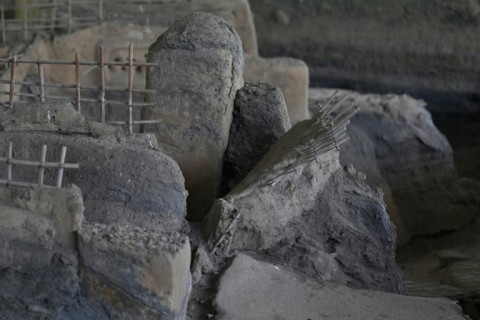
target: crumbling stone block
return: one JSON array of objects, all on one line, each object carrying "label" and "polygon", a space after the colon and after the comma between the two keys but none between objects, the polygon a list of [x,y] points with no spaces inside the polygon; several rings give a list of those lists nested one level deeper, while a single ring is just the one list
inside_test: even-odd
[{"label": "crumbling stone block", "polygon": [[230,131],[229,143],[225,154],[224,173],[223,178],[227,185],[228,189],[230,189],[246,176],[251,169],[258,163],[271,146],[276,141],[291,128],[288,114],[283,95],[280,89],[269,84],[261,83],[255,84],[245,83],[244,87],[238,91],[235,101],[232,125]]},{"label": "crumbling stone block", "polygon": [[149,48],[147,61],[158,65],[147,74],[147,89],[155,89],[154,106],[143,109],[143,119],[162,119],[160,124],[146,127],[146,131],[155,133],[159,144],[166,153],[178,162],[185,178],[186,188],[189,192],[188,211],[192,219],[203,218],[219,191],[223,159],[227,145],[232,116],[233,104],[237,90],[243,86],[242,72],[243,64],[243,57],[241,41],[233,27],[224,20],[211,14],[201,13],[194,13],[176,22]]},{"label": "crumbling stone block", "polygon": [[396,320],[425,319],[445,319],[460,320],[465,319],[460,308],[455,302],[444,299],[427,298],[397,295],[376,291],[356,290],[335,284],[325,283],[320,285],[309,280],[304,279],[280,266],[256,260],[243,254],[239,254],[221,278],[217,295],[214,301],[217,311],[216,319],[223,320],[238,320],[243,319],[253,320],[288,319],[344,319],[367,320],[385,318]]},{"label": "crumbling stone block", "polygon": [[[212,252],[218,251],[226,254],[240,250],[262,251],[281,263],[317,279],[334,281],[354,287],[400,293],[406,293],[401,274],[395,263],[395,229],[387,214],[381,192],[370,189],[359,175],[349,175],[340,165],[336,142],[331,141],[321,132],[338,129],[326,129],[321,118],[317,117],[297,124],[277,141],[243,181],[228,194],[215,202],[206,219],[206,231],[210,236],[209,247]],[[324,148],[313,152],[315,146],[323,144]]]},{"label": "crumbling stone block", "polygon": [[[186,213],[186,193],[182,173],[175,161],[160,151],[153,135],[139,135],[127,136],[121,129],[108,125],[87,121],[75,111],[71,105],[61,103],[57,104],[46,103],[29,105],[11,109],[1,114],[1,128],[6,131],[0,132],[0,150],[6,150],[10,141],[15,146],[14,157],[21,159],[39,159],[42,145],[47,144],[47,161],[59,159],[61,147],[65,145],[68,149],[66,162],[80,163],[80,170],[69,170],[64,173],[64,186],[73,183],[82,190],[85,208],[85,217],[87,221],[109,224],[131,224],[141,226],[155,226],[177,230],[182,227]],[[12,174],[24,181],[38,181],[38,171],[15,165]],[[55,180],[56,171],[45,170],[45,184]]]},{"label": "crumbling stone block", "polygon": [[152,228],[148,229],[128,226],[108,226],[97,224],[90,225],[86,224],[79,235],[79,243],[80,259],[82,263],[81,274],[87,296],[108,310],[109,314],[119,318],[166,319],[184,319],[191,287],[190,260],[190,245],[187,237],[175,232],[164,232]]}]

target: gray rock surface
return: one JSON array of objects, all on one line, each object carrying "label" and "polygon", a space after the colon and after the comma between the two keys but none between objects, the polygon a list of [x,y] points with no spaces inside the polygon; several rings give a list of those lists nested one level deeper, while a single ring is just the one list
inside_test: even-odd
[{"label": "gray rock surface", "polygon": [[284,96],[290,120],[293,125],[310,117],[308,106],[309,70],[307,65],[303,61],[298,59],[281,57],[273,58],[263,58],[248,54],[245,58],[245,65],[243,75],[245,81],[252,82],[263,82],[271,84],[280,88]]},{"label": "gray rock surface", "polygon": [[108,226],[95,224],[93,225],[84,225],[79,237],[79,251],[82,264],[81,275],[88,296],[111,315],[116,318],[133,319],[140,317],[144,319],[184,319],[191,287],[190,262],[190,245],[187,237],[175,232],[165,232],[152,228],[148,229],[123,226]]},{"label": "gray rock surface", "polygon": [[261,83],[255,84],[245,83],[244,87],[238,91],[235,101],[232,124],[230,130],[230,136],[224,160],[224,179],[230,180],[227,184],[229,190],[245,177],[248,173],[261,159],[273,143],[277,141],[282,135],[288,131],[291,127],[283,95],[280,89],[269,84]]},{"label": "gray rock surface", "polygon": [[[47,145],[47,160],[58,162],[61,146],[67,146],[66,162],[80,164],[80,169],[64,170],[64,185],[74,183],[83,191],[86,220],[108,224],[161,225],[165,228],[179,229],[182,225],[186,212],[186,193],[182,174],[176,162],[159,150],[153,135],[140,135],[128,136],[117,128],[84,120],[71,106],[60,104],[34,104],[2,113],[2,129],[0,133],[0,150],[6,150],[9,142],[13,142],[14,158],[39,160],[43,143]],[[25,181],[37,181],[38,172],[36,168],[30,169],[19,166],[13,166],[13,177]],[[56,176],[56,170],[45,170],[45,183],[52,184]],[[6,172],[4,165],[0,164],[1,172]],[[46,115],[50,111],[50,122]]]},{"label": "gray rock surface", "polygon": [[239,254],[221,278],[217,295],[214,302],[217,310],[216,319],[222,320],[251,319],[259,320],[264,319],[347,319],[366,320],[387,318],[397,320],[426,319],[468,319],[461,312],[460,307],[453,302],[446,299],[441,299],[410,297],[379,292],[362,290],[355,290],[342,286],[326,283],[320,284],[301,278],[279,266],[255,260],[247,255]]},{"label": "gray rock surface", "polygon": [[150,101],[156,104],[143,110],[143,119],[163,119],[160,124],[145,127],[146,132],[154,132],[160,145],[178,163],[186,179],[186,187],[189,192],[188,205],[189,216],[193,219],[201,219],[205,215],[219,191],[223,159],[227,145],[232,116],[233,104],[237,90],[243,86],[242,74],[243,64],[243,57],[241,41],[233,27],[224,20],[214,15],[203,13],[195,13],[175,22],[149,49],[147,61],[158,65],[147,74],[147,87],[156,91],[155,97]]},{"label": "gray rock surface", "polygon": [[[6,265],[28,264],[32,266],[38,266],[36,262],[32,261],[27,264],[27,259],[37,256],[46,263],[50,263],[51,258],[50,254],[54,254],[54,247],[59,246],[66,250],[74,250],[76,245],[75,232],[80,230],[83,219],[84,210],[81,190],[73,184],[70,188],[60,188],[47,187],[25,188],[4,187],[0,188],[0,208],[2,234],[4,242],[2,249],[3,258],[0,258],[0,265]],[[21,256],[22,247],[27,243],[33,246],[39,245],[44,249],[32,250],[25,256]],[[6,235],[12,236],[10,242],[6,240]]]},{"label": "gray rock surface", "polygon": [[334,142],[326,142],[326,148],[312,153],[313,146],[322,141],[331,129],[318,117],[311,120],[300,122],[277,141],[247,177],[228,194],[214,203],[206,221],[206,230],[210,237],[210,250],[219,249],[224,253],[246,250],[261,251],[273,259],[320,280],[331,280],[357,288],[364,288],[401,293],[405,292],[401,275],[395,264],[395,229],[389,219],[380,191],[372,191],[362,180],[362,174],[345,172],[340,166]]},{"label": "gray rock surface", "polygon": [[76,239],[74,232],[78,231],[83,217],[83,206],[80,190],[76,187],[61,189],[47,187],[29,188],[10,188],[0,188],[0,318],[8,320],[21,319],[77,319],[81,320],[94,319],[109,319],[104,311],[91,306],[82,294],[78,270],[77,256],[75,251]]},{"label": "gray rock surface", "polygon": [[[408,96],[361,94],[349,91],[342,91],[337,97],[347,94],[345,101],[360,106],[360,111],[352,120],[353,125],[349,130],[362,131],[363,139],[354,139],[359,136],[353,131],[349,134],[354,137],[341,151],[341,163],[353,163],[357,169],[367,172],[367,181],[372,185],[383,187],[387,183],[398,211],[398,222],[402,220],[409,236],[432,234],[445,230],[457,229],[469,223],[480,211],[480,184],[470,179],[458,178],[455,172],[452,150],[448,142],[435,126],[429,113],[425,108],[424,102],[416,100]],[[310,91],[311,106],[314,112],[314,101],[326,101],[334,90],[315,89]],[[372,145],[374,152],[365,152]]]}]

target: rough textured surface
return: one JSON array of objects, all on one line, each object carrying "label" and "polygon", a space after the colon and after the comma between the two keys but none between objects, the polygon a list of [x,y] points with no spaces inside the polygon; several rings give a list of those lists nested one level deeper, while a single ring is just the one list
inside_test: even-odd
[{"label": "rough textured surface", "polygon": [[[101,320],[112,319],[105,311],[90,304],[88,300],[81,294],[80,281],[78,274],[78,267],[76,255],[57,253],[51,256],[50,262],[42,267],[24,264],[0,269],[0,318],[7,320],[69,319],[76,320],[84,320],[97,319]],[[28,249],[23,250],[35,250],[39,247],[32,246]],[[19,255],[23,251],[17,251]],[[47,254],[46,250],[41,253]]]},{"label": "rough textured surface", "polygon": [[79,248],[82,265],[81,275],[87,295],[114,317],[131,319],[139,317],[143,319],[184,319],[191,287],[190,262],[190,248],[188,238],[175,232],[166,233],[153,229],[144,229],[136,227],[127,227],[107,226],[97,224],[83,226],[79,239]]},{"label": "rough textured surface", "polygon": [[338,162],[338,152],[333,147],[297,164],[299,156],[308,152],[310,146],[307,141],[322,139],[318,135],[317,119],[312,119],[296,125],[272,146],[270,150],[245,179],[223,198],[216,201],[207,217],[206,226],[212,247],[232,225],[231,236],[227,236],[223,242],[223,251],[248,250],[263,251],[273,259],[320,280],[333,280],[357,288],[366,288],[400,293],[404,292],[403,281],[394,261],[395,251],[395,230],[386,212],[380,191],[374,192],[361,181],[363,175],[345,173]]},{"label": "rough textured surface", "polygon": [[[184,180],[178,166],[174,161],[159,150],[153,135],[138,135],[128,136],[117,128],[86,121],[69,106],[62,104],[33,104],[28,107],[16,108],[3,113],[1,126],[3,130],[0,134],[0,149],[6,150],[9,142],[13,142],[15,158],[40,160],[42,143],[48,145],[47,161],[59,161],[61,145],[67,146],[67,162],[80,164],[81,168],[65,170],[64,177],[64,185],[74,183],[83,191],[86,221],[123,224],[128,223],[136,225],[161,225],[165,228],[179,229],[182,225],[186,212],[186,192],[184,188]],[[13,177],[25,181],[37,181],[38,169],[14,166]],[[56,176],[56,170],[45,170],[45,183],[50,184],[54,183]],[[4,164],[0,164],[0,172],[6,172]],[[51,121],[46,117],[49,110],[51,115]]]},{"label": "rough textured surface", "polygon": [[293,125],[309,118],[308,101],[309,73],[307,65],[302,61],[298,59],[288,58],[262,58],[255,56],[245,56],[245,67],[243,73],[244,81],[253,82],[263,82],[271,84],[280,88],[284,96],[287,107],[290,120]]},{"label": "rough textured surface", "polygon": [[[69,188],[64,188],[60,189],[51,187],[21,188],[0,188],[0,203],[3,207],[2,213],[5,214],[7,219],[1,224],[5,232],[13,234],[19,233],[16,236],[27,241],[28,237],[20,234],[30,228],[34,228],[31,232],[35,238],[49,237],[66,249],[74,250],[75,246],[75,236],[74,232],[80,230],[83,219],[83,213],[84,209],[83,205],[82,194],[79,188],[73,185]],[[11,257],[15,259],[21,257],[15,253],[15,249],[11,248]],[[34,254],[45,254],[42,250],[34,251]],[[37,240],[31,240],[33,246]],[[0,263],[7,261],[0,258]],[[18,211],[17,215],[10,211]],[[50,262],[49,256],[44,257]],[[7,244],[2,247],[7,250]]]},{"label": "rough textured surface", "polygon": [[266,319],[362,319],[366,320],[387,318],[397,320],[426,319],[467,319],[461,312],[460,307],[451,301],[440,299],[432,299],[409,297],[378,292],[361,290],[354,290],[341,286],[325,283],[321,285],[298,277],[294,274],[274,265],[254,260],[248,256],[240,254],[234,260],[232,264],[222,277],[220,281],[218,293],[215,302],[217,313],[216,320],[253,319],[257,320]]},{"label": "rough textured surface", "polygon": [[263,83],[255,84],[245,83],[244,87],[238,91],[235,101],[229,140],[224,160],[224,173],[223,180],[227,179],[227,189],[229,190],[245,177],[248,173],[261,159],[271,146],[276,141],[291,128],[286,106],[282,93],[279,89],[271,85]]},{"label": "rough textured surface", "polygon": [[295,1],[255,0],[251,3],[258,35],[260,55],[265,57],[290,56],[304,60],[309,66],[312,84],[319,87],[338,87],[366,92],[410,94],[428,101],[430,110],[442,112],[464,112],[471,109],[480,110],[478,103],[480,63],[478,35],[480,31],[480,3],[476,0],[462,0],[451,2],[440,0],[421,2],[414,0],[403,0],[392,2],[377,0],[339,2],[334,0],[319,1],[315,0]]},{"label": "rough textured surface", "polygon": [[177,161],[185,177],[187,190],[189,191],[188,210],[191,219],[200,219],[205,215],[219,191],[224,153],[227,147],[229,131],[232,119],[233,104],[237,90],[243,85],[242,75],[243,57],[241,41],[232,26],[219,17],[204,13],[194,13],[176,22],[150,46],[147,60],[158,65],[147,74],[147,87],[156,91],[153,107],[146,107],[143,111],[143,118],[148,119],[163,119],[160,124],[146,127],[147,132],[154,132],[160,145],[173,158]]},{"label": "rough textured surface", "polygon": [[78,188],[62,189],[44,187],[40,188],[0,188],[0,318],[8,320],[21,319],[33,319],[108,319],[104,311],[91,306],[81,294],[77,259],[75,251],[76,245],[74,234],[78,229],[83,218],[82,214],[83,208],[81,194]]},{"label": "rough textured surface", "polygon": [[[433,124],[430,114],[424,107],[424,103],[408,96],[360,94],[346,90],[337,96],[347,95],[346,101],[360,106],[360,111],[352,120],[353,128],[364,133],[365,141],[351,140],[359,144],[342,149],[341,158],[342,163],[353,163],[355,167],[367,173],[368,181],[374,185],[382,186],[382,182],[374,172],[378,170],[391,189],[394,201],[398,210],[398,214],[405,224],[407,231],[410,235],[431,234],[446,230],[456,229],[470,222],[479,212],[479,195],[480,185],[473,180],[458,177],[455,172],[451,147],[446,139]],[[316,101],[325,101],[332,95],[333,90],[311,90],[310,96],[312,104]],[[364,154],[368,144],[373,144],[374,153]],[[375,155],[367,161],[362,157]],[[355,135],[352,131],[351,136]]]}]

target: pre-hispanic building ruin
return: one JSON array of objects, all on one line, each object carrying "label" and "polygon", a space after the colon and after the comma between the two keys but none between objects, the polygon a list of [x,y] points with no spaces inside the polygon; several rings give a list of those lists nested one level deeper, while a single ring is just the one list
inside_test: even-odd
[{"label": "pre-hispanic building ruin", "polygon": [[451,4],[436,0],[427,6],[411,0],[362,2],[266,0],[2,0],[0,10],[0,319],[386,319],[480,319],[480,234],[479,113],[480,1],[462,0]]}]

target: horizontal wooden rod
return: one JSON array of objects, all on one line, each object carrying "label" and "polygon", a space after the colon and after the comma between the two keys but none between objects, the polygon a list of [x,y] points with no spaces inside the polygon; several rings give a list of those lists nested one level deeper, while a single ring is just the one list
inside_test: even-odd
[{"label": "horizontal wooden rod", "polygon": [[49,168],[58,168],[75,169],[79,169],[80,165],[78,164],[68,163],[60,164],[62,163],[52,162],[46,162],[42,163],[41,161],[34,161],[26,160],[14,159],[10,159],[7,157],[0,157],[0,162],[1,162],[9,164],[26,166]]},{"label": "horizontal wooden rod", "polygon": [[[28,60],[17,59],[17,63],[30,64],[36,64],[41,63],[39,64],[61,65],[75,65],[76,63],[75,61],[59,60]],[[130,66],[129,62],[105,62],[104,65],[107,66],[123,66],[127,67]],[[154,67],[157,65],[154,63],[146,63],[133,62],[132,67]],[[100,66],[100,62],[94,61],[79,61],[79,65],[87,66]],[[11,58],[1,58],[0,62],[8,63],[11,62]]]}]

